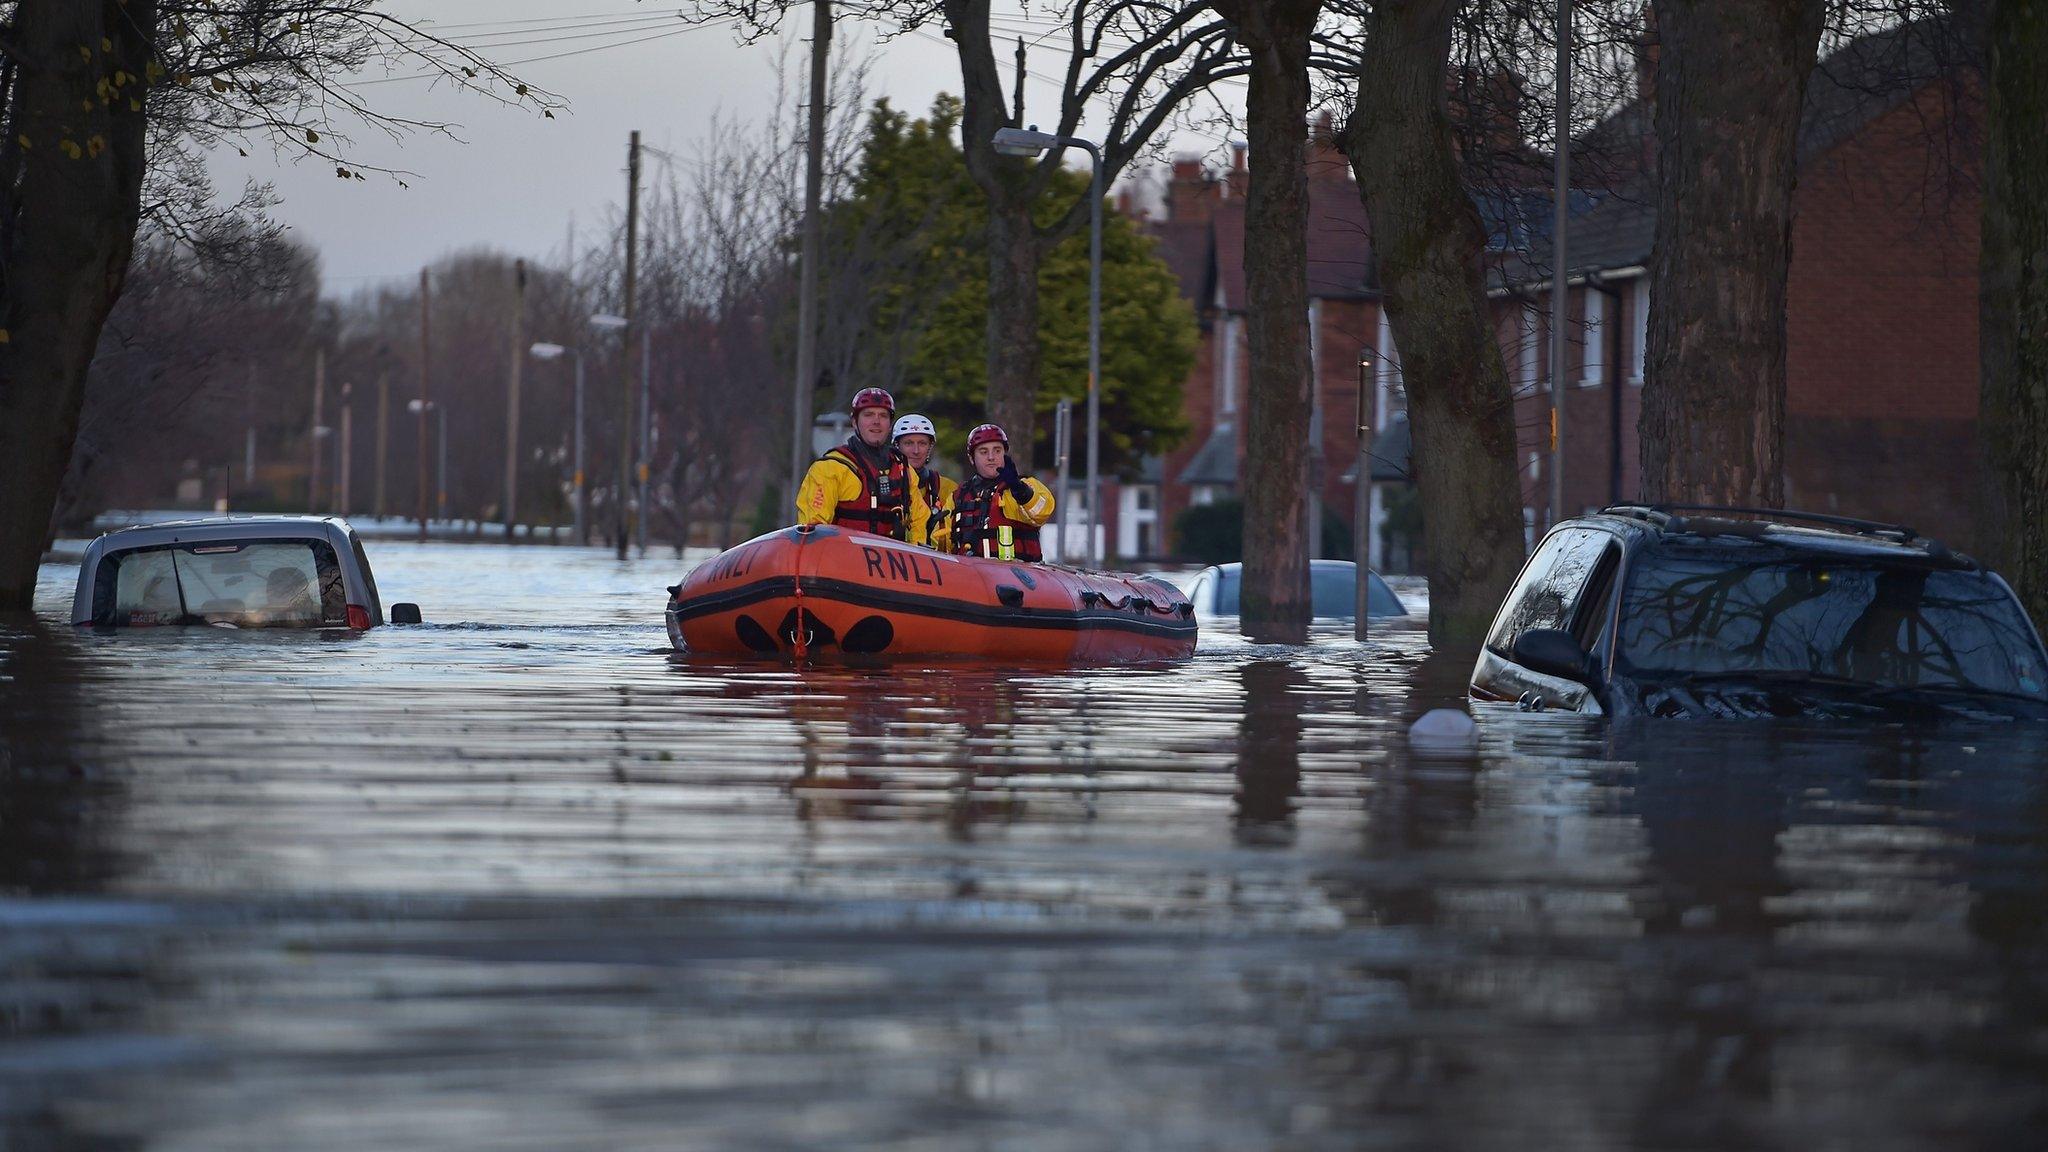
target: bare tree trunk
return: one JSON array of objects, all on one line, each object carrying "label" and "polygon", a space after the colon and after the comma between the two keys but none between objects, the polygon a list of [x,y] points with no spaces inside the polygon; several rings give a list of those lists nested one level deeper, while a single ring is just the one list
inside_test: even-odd
[{"label": "bare tree trunk", "polygon": [[1782,505],[1786,346],[1785,306],[1801,108],[1824,17],[1822,0],[1670,0],[1656,8],[1660,50],[1655,117],[1658,152],[1658,197],[1646,374],[1640,430],[1644,496],[1657,501],[1774,506]]},{"label": "bare tree trunk", "polygon": [[1309,343],[1306,240],[1308,213],[1307,146],[1310,41],[1322,0],[1218,0],[1217,9],[1234,27],[1251,60],[1246,124],[1251,163],[1245,214],[1245,263],[1249,316],[1249,377],[1247,434],[1243,467],[1243,568],[1241,610],[1244,632],[1261,643],[1305,643],[1310,619],[1309,532],[1304,494],[1308,486],[1313,377]]},{"label": "bare tree trunk", "polygon": [[1489,321],[1484,285],[1485,230],[1461,179],[1445,99],[1455,0],[1383,0],[1375,6],[1360,67],[1356,107],[1344,140],[1371,223],[1386,309],[1400,355],[1413,441],[1413,464],[1426,527],[1424,569],[1430,584],[1430,638],[1437,644],[1478,642],[1521,564],[1523,548],[1511,389]]},{"label": "bare tree trunk", "polygon": [[1030,210],[1037,196],[1029,161],[996,154],[992,142],[995,131],[1009,125],[1011,111],[990,44],[989,0],[945,0],[943,8],[958,50],[962,76],[961,144],[971,178],[987,199],[989,214],[986,234],[990,264],[987,340],[987,409],[991,419],[1006,429],[1020,470],[1032,469],[1036,395],[1040,372],[1038,276],[1042,240],[1037,236]]},{"label": "bare tree trunk", "polygon": [[2039,146],[2042,126],[2048,123],[2048,4],[2037,0],[1999,0],[1992,8],[1987,34],[1987,115],[1980,279],[1980,419],[1991,476],[1986,535],[1997,542],[1998,560],[2036,623],[2048,629],[2048,157]]},{"label": "bare tree trunk", "polygon": [[[6,131],[10,140],[22,140],[18,171],[0,172],[0,185],[11,193],[0,205],[0,275],[0,327],[7,335],[0,347],[0,611],[29,609],[55,500],[75,443],[87,372],[103,324],[124,283],[140,212],[140,194],[146,162],[142,84],[151,75],[149,32],[156,20],[155,0],[24,0],[16,10],[10,38],[21,65]],[[112,83],[125,73],[118,97],[101,101],[95,85]]]},{"label": "bare tree trunk", "polygon": [[987,335],[987,407],[989,418],[1006,430],[1018,467],[1027,474],[1032,470],[1036,395],[1040,372],[1038,273],[1041,253],[1028,206],[992,202],[987,233],[990,253],[989,303],[990,307]]}]

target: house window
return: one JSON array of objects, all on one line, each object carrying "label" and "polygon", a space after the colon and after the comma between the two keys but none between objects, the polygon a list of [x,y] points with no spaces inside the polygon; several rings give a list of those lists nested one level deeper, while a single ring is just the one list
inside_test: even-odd
[{"label": "house window", "polygon": [[[1388,317],[1383,307],[1379,315],[1376,363],[1375,429],[1386,429],[1396,411],[1405,411],[1405,399],[1402,390],[1402,374],[1398,365],[1398,353]],[[1403,401],[1396,408],[1395,400]]]},{"label": "house window", "polygon": [[1633,334],[1631,353],[1632,359],[1629,384],[1640,386],[1644,382],[1647,342],[1647,321],[1650,304],[1649,280],[1647,275],[1636,278],[1632,286],[1631,307],[1633,314]]},{"label": "house window", "polygon": [[1524,391],[1533,393],[1539,384],[1541,377],[1541,327],[1538,313],[1534,304],[1524,304],[1521,310],[1521,332],[1519,344],[1518,381]]},{"label": "house window", "polygon": [[1605,373],[1605,322],[1608,303],[1606,293],[1589,284],[1582,291],[1584,302],[1581,387],[1594,387],[1602,383]]},{"label": "house window", "polygon": [[1216,409],[1223,414],[1233,414],[1236,410],[1236,391],[1238,317],[1225,314],[1220,331],[1220,363],[1217,370],[1216,381],[1217,395]]}]

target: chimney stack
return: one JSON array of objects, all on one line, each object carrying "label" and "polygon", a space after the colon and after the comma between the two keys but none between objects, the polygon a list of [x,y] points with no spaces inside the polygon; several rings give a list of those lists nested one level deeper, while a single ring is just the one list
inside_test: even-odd
[{"label": "chimney stack", "polygon": [[1212,219],[1220,185],[1204,169],[1200,160],[1193,157],[1179,157],[1173,163],[1167,193],[1166,216],[1169,221],[1204,223]]}]

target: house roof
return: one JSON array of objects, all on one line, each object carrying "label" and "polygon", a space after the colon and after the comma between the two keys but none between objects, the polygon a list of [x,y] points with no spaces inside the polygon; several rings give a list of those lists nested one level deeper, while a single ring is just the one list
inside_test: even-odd
[{"label": "house roof", "polygon": [[[1347,179],[1327,177],[1310,181],[1307,244],[1309,295],[1316,298],[1355,299],[1372,295],[1376,288],[1369,223],[1356,187]],[[1222,306],[1231,311],[1248,311],[1244,258],[1246,201],[1237,198],[1217,204],[1214,216],[1214,266],[1222,288]]]},{"label": "house roof", "polygon": [[[1818,62],[1808,83],[1798,147],[1802,162],[1809,161],[1846,140],[1944,74],[1943,62],[1961,59],[1970,49],[1945,22],[1921,21],[1878,31],[1853,39]],[[1617,192],[1588,196],[1585,205],[1571,213],[1567,258],[1572,273],[1630,268],[1647,264],[1653,247],[1656,222],[1653,188],[1642,182]],[[1525,251],[1510,252],[1489,277],[1495,286],[1549,279],[1552,247],[1547,218],[1530,235]],[[1588,134],[1607,148],[1619,147],[1627,134],[1638,136],[1654,131],[1647,104],[1631,100]]]},{"label": "house roof", "polygon": [[1190,459],[1177,478],[1178,483],[1189,485],[1235,485],[1238,481],[1237,437],[1233,423],[1225,422],[1215,426],[1202,446]]},{"label": "house roof", "polygon": [[[1412,481],[1412,435],[1406,412],[1392,414],[1386,426],[1376,432],[1368,455],[1370,483],[1406,483]],[[1357,480],[1357,467],[1355,463],[1340,478],[1344,484],[1354,484]]]}]

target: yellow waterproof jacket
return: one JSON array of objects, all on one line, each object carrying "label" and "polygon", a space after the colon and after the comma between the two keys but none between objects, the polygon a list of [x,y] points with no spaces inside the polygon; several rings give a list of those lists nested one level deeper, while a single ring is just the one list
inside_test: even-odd
[{"label": "yellow waterproof jacket", "polygon": [[[862,477],[843,460],[835,457],[821,457],[809,467],[799,487],[795,501],[798,525],[828,524],[835,522],[840,503],[859,501],[866,495]],[[909,473],[910,497],[905,516],[907,526],[914,532],[919,519],[919,508],[926,504],[915,470],[905,469]]]},{"label": "yellow waterproof jacket", "polygon": [[[999,496],[999,507],[1006,518],[1039,528],[1052,521],[1055,505],[1053,494],[1045,484],[1035,478],[1026,476],[1021,479],[1032,492],[1031,500],[1020,503],[1006,490]],[[952,527],[959,487],[955,485],[947,490],[931,528],[932,547],[944,552],[952,552]]]},{"label": "yellow waterproof jacket", "polygon": [[927,488],[922,475],[917,476],[909,520],[909,542],[929,548],[939,548],[934,536],[949,514],[940,510],[952,508],[958,483],[950,477],[933,472],[935,494]]}]

